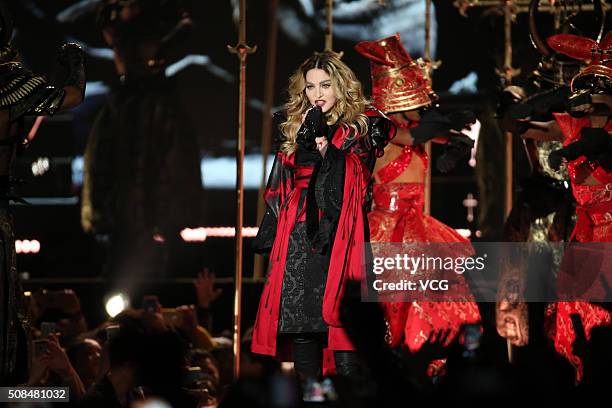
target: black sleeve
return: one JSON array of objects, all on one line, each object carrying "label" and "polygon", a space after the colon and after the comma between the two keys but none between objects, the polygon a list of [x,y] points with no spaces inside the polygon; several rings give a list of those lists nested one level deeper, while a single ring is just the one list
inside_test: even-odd
[{"label": "black sleeve", "polygon": [[264,195],[266,203],[266,209],[256,237],[253,242],[252,247],[255,252],[261,254],[265,254],[271,251],[276,234],[276,229],[282,198],[282,190],[288,176],[287,169],[283,167],[280,153],[278,153],[281,144],[284,140],[284,136],[280,130],[280,124],[286,120],[286,118],[283,112],[278,112],[273,115],[276,131],[273,143],[273,147],[276,153],[271,172],[268,179],[266,189]]},{"label": "black sleeve", "polygon": [[257,235],[252,243],[252,247],[255,253],[262,254],[270,253],[273,245],[276,233],[277,217],[270,208],[266,208],[263,218],[258,230]]}]

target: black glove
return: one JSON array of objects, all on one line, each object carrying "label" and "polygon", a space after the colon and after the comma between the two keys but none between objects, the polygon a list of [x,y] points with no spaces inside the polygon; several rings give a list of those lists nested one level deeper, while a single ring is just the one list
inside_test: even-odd
[{"label": "black glove", "polygon": [[585,156],[590,160],[597,160],[604,163],[610,162],[610,152],[612,149],[612,139],[606,130],[602,128],[582,128],[581,135],[579,140],[564,147],[550,153],[548,160],[550,167],[555,170],[559,169],[563,157],[569,161],[575,160],[581,156]]},{"label": "black glove", "polygon": [[465,110],[452,112],[446,115],[441,114],[437,109],[429,109],[422,114],[418,125],[414,128],[410,129],[410,133],[414,140],[413,145],[423,144],[436,137],[444,136],[448,136],[451,130],[459,132],[475,122],[476,117],[473,112]]},{"label": "black glove", "polygon": [[467,136],[462,134],[451,137],[444,153],[437,159],[436,164],[437,169],[444,173],[454,169],[459,161],[464,160],[470,157],[471,151],[474,145],[474,141]]},{"label": "black glove", "polygon": [[369,139],[371,142],[371,146],[377,158],[384,156],[384,149],[393,135],[392,132],[394,133],[393,124],[389,119],[379,116],[369,117],[370,124],[369,127]]},{"label": "black glove", "polygon": [[297,134],[296,142],[309,150],[317,150],[315,138],[323,136],[323,131],[325,120],[321,107],[315,106],[309,110],[304,121]]},{"label": "black glove", "polygon": [[522,102],[509,106],[505,112],[499,110],[498,115],[500,119],[500,125],[503,130],[521,134],[528,130],[529,126],[518,120],[530,117],[534,121],[548,116],[551,112],[560,112],[566,110],[567,99],[570,94],[570,89],[566,85],[549,91],[536,94]]},{"label": "black glove", "polygon": [[559,210],[559,208],[571,198],[571,192],[564,182],[538,173],[521,181],[521,190],[519,198],[519,202],[524,202],[530,208],[533,219],[541,218]]},{"label": "black glove", "polygon": [[476,116],[474,112],[467,110],[459,110],[450,113],[446,116],[451,124],[451,129],[460,132],[465,129],[469,127],[476,122]]},{"label": "black glove", "polygon": [[418,125],[410,130],[410,133],[413,138],[413,145],[417,145],[425,143],[433,138],[447,134],[453,127],[453,125],[450,120],[436,109],[429,109],[421,115],[421,118]]},{"label": "black glove", "polygon": [[78,44],[72,43],[65,43],[60,49],[58,60],[61,65],[68,70],[68,75],[64,85],[77,87],[81,92],[84,97],[85,89],[85,78],[84,51]]},{"label": "black glove", "polygon": [[551,152],[548,157],[548,163],[551,169],[555,170],[553,171],[558,171],[562,164],[564,155],[562,151],[564,149],[560,149]]},{"label": "black glove", "polygon": [[583,139],[586,147],[584,154],[589,160],[598,161],[601,166],[608,172],[612,169],[612,138],[606,130],[602,128],[583,128],[581,131],[581,142]]}]

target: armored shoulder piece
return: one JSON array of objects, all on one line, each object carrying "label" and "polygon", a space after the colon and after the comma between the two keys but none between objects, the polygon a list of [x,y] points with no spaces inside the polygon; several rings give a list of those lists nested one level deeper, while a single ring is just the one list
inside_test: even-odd
[{"label": "armored shoulder piece", "polygon": [[64,89],[49,85],[44,78],[36,76],[17,62],[9,62],[0,65],[0,109],[5,110],[9,110],[11,123],[26,115],[52,115],[56,113],[61,106],[65,96]]}]

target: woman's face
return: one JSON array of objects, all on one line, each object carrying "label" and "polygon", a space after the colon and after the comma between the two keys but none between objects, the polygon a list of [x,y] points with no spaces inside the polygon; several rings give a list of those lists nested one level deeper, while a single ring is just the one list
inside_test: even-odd
[{"label": "woman's face", "polygon": [[323,112],[326,113],[332,109],[337,100],[334,88],[330,76],[322,69],[315,68],[310,70],[306,74],[306,90],[305,88],[306,95],[311,105],[317,105],[321,107]]}]

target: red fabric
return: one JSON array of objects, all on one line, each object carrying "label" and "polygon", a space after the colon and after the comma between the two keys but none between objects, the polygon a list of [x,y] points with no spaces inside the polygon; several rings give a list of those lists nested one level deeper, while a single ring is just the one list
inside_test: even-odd
[{"label": "red fabric", "polygon": [[[339,318],[339,304],[348,279],[360,279],[363,256],[364,227],[363,222],[363,207],[367,184],[370,176],[367,169],[355,153],[344,152],[346,165],[343,200],[341,214],[334,241],[323,302],[323,317],[330,326],[327,346],[332,350],[350,350],[354,348],[340,325]],[[276,236],[270,256],[270,268],[268,278],[263,290],[253,331],[252,351],[261,354],[277,356],[277,335],[281,294],[289,237],[298,216],[299,186],[291,182],[281,183],[290,187],[282,191]],[[337,131],[332,140],[333,145],[339,148],[349,134],[349,129],[341,127]],[[329,349],[323,354],[329,358],[324,358],[324,373],[334,369],[330,364]],[[294,155],[287,157],[281,153],[284,164],[292,165]]]},{"label": "red fabric", "polygon": [[[385,183],[375,184],[373,194],[374,202],[373,211],[368,214],[372,242],[439,243],[456,243],[445,248],[441,244],[439,250],[446,252],[446,256],[470,256],[474,252],[468,240],[459,235],[456,231],[430,216],[423,214],[424,188],[423,183],[396,183],[390,182],[402,173],[387,171],[388,168],[406,168],[405,163],[410,161],[411,150],[406,149],[404,153],[377,173]],[[391,347],[396,347],[403,343],[413,351],[419,350],[433,332],[444,329],[451,329],[449,340],[455,339],[462,325],[467,324],[480,323],[480,317],[478,308],[463,277],[457,274],[456,288],[453,292],[453,297],[458,296],[465,298],[466,302],[432,302],[428,301],[398,302],[382,302],[388,326],[387,341]],[[462,242],[467,245],[455,245]]]},{"label": "red fabric", "polygon": [[347,280],[360,280],[362,276],[364,234],[363,201],[366,191],[369,174],[355,154],[350,153],[345,156],[346,170],[343,201],[341,213],[334,241],[323,303],[323,317],[327,323],[334,327],[340,327],[339,306]]},{"label": "red fabric", "polygon": [[[596,163],[589,162],[584,156],[569,163],[568,167],[574,195],[578,204],[577,209],[577,223],[572,235],[578,242],[612,242],[612,173],[608,173]],[[558,302],[549,306],[546,314],[548,335],[554,340],[556,350],[570,361],[576,370],[576,377],[579,382],[582,378],[583,372],[583,365],[581,359],[573,353],[572,344],[575,338],[575,334],[570,316],[572,314],[579,314],[588,340],[594,327],[612,325],[612,316],[607,310],[597,305],[583,301],[581,302]],[[589,118],[574,118],[565,113],[554,115],[565,136],[564,145],[574,142],[579,139],[581,129],[590,125]],[[579,170],[586,170],[602,184],[591,186],[577,184],[577,171]],[[612,122],[607,123],[605,130],[612,131]]]},{"label": "red fabric", "polygon": [[397,158],[378,170],[377,175],[381,183],[387,183],[391,182],[400,176],[408,167],[412,159],[413,153],[416,153],[422,160],[424,171],[428,168],[428,157],[427,155],[420,146],[415,147],[406,145],[403,148],[401,153]]},{"label": "red fabric", "polygon": [[[280,210],[278,217],[276,237],[270,255],[270,265],[268,278],[264,287],[253,332],[252,351],[258,353],[268,355],[276,355],[276,342],[280,305],[280,300],[290,234],[294,227],[297,220],[299,199],[301,190],[308,187],[302,184],[283,181],[281,185]],[[287,157],[282,153],[283,165],[290,167],[293,163],[294,157]],[[266,192],[266,196],[273,194]]]}]

